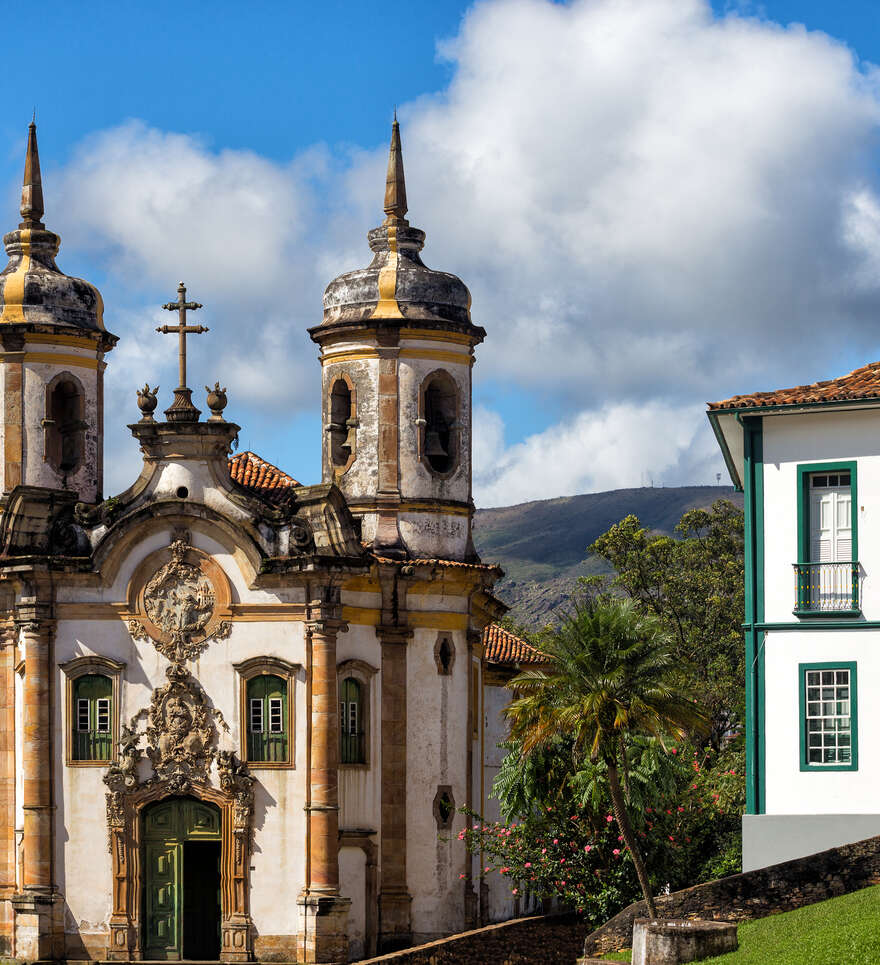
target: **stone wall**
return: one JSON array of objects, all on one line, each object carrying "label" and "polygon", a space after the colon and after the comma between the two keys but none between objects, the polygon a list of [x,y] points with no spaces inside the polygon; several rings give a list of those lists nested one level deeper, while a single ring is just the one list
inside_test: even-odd
[{"label": "stone wall", "polygon": [[581,953],[586,929],[582,920],[576,915],[553,915],[522,918],[466,932],[427,944],[370,959],[359,964],[388,963],[392,965],[463,965],[566,965],[572,965]]},{"label": "stone wall", "polygon": [[[701,918],[732,921],[743,921],[791,910],[880,883],[880,836],[772,866],[698,885],[657,899],[658,915],[670,918]],[[646,916],[645,902],[638,902],[629,906],[587,937],[584,949],[586,955],[602,954],[631,945],[633,918]]]},{"label": "stone wall", "polygon": [[[671,918],[703,918],[730,921],[750,920],[804,906],[880,883],[880,837],[876,837],[770,867],[702,884],[656,899],[660,916]],[[633,918],[646,916],[645,902],[637,902],[626,908],[600,928],[585,937],[585,924],[575,915],[555,915],[527,917],[470,931],[431,943],[371,959],[367,962],[401,965],[573,965],[581,954],[599,955],[631,945]]]}]

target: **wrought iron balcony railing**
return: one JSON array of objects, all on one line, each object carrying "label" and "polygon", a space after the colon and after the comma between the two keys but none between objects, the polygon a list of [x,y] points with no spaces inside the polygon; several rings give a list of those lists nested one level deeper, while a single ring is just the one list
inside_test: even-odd
[{"label": "wrought iron balcony railing", "polygon": [[823,612],[858,611],[860,607],[860,567],[857,561],[835,562],[794,564],[796,599],[796,612],[812,613]]}]

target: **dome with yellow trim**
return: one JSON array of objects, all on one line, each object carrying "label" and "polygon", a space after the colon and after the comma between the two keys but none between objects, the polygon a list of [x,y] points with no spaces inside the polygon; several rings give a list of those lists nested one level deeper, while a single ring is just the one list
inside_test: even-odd
[{"label": "dome with yellow trim", "polygon": [[6,234],[2,240],[10,260],[0,275],[0,325],[9,324],[67,327],[104,333],[103,314],[103,301],[97,288],[84,280],[65,275],[54,262],[60,245],[60,236],[46,229],[41,220],[44,210],[35,123],[30,123],[21,208],[22,221],[17,229]]},{"label": "dome with yellow trim", "polygon": [[466,285],[454,274],[430,269],[421,260],[420,254],[426,234],[406,221],[407,203],[399,127],[396,117],[393,122],[384,207],[386,217],[383,224],[368,233],[368,241],[375,258],[368,267],[343,274],[330,283],[325,289],[323,323],[309,330],[314,337],[330,328],[350,325],[415,326],[460,331],[481,342],[486,331],[470,322],[471,297]]}]

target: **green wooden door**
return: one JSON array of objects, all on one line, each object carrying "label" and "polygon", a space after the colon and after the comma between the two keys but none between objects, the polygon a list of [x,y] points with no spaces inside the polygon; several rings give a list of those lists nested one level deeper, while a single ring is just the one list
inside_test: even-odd
[{"label": "green wooden door", "polygon": [[201,935],[217,933],[219,943],[220,911],[219,900],[195,904],[192,899],[184,907],[184,891],[192,889],[192,874],[186,875],[187,842],[215,842],[217,851],[211,867],[218,868],[215,882],[207,880],[203,860],[198,860],[202,868],[198,891],[206,890],[210,896],[219,893],[220,812],[215,806],[187,798],[172,798],[153,804],[146,809],[143,818],[144,840],[144,958],[156,960],[180,960],[198,934],[196,946],[205,947]]},{"label": "green wooden door", "polygon": [[147,959],[179,959],[181,955],[180,879],[182,846],[179,842],[147,842],[145,846],[146,869],[148,881],[146,892],[146,922],[145,951]]}]

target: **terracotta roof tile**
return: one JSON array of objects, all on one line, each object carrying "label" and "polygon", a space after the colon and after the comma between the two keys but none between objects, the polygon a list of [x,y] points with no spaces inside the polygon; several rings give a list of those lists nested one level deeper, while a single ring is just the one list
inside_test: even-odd
[{"label": "terracotta roof tile", "polygon": [[545,659],[540,652],[520,638],[496,624],[490,624],[484,629],[482,640],[484,651],[484,657],[487,662],[505,664],[544,663]]},{"label": "terracotta roof tile", "polygon": [[873,362],[838,378],[769,392],[760,392],[735,396],[726,400],[707,404],[710,410],[715,410],[812,404],[854,400],[880,399],[880,362]]},{"label": "terracotta roof tile", "polygon": [[298,481],[250,451],[243,451],[228,460],[230,476],[232,480],[268,500],[275,502],[283,498],[291,488],[301,486]]},{"label": "terracotta roof tile", "polygon": [[431,566],[438,565],[449,567],[501,572],[500,566],[494,563],[475,563],[437,558],[412,558],[396,559],[388,558],[373,554],[374,559],[379,563],[387,564],[423,566]]}]

